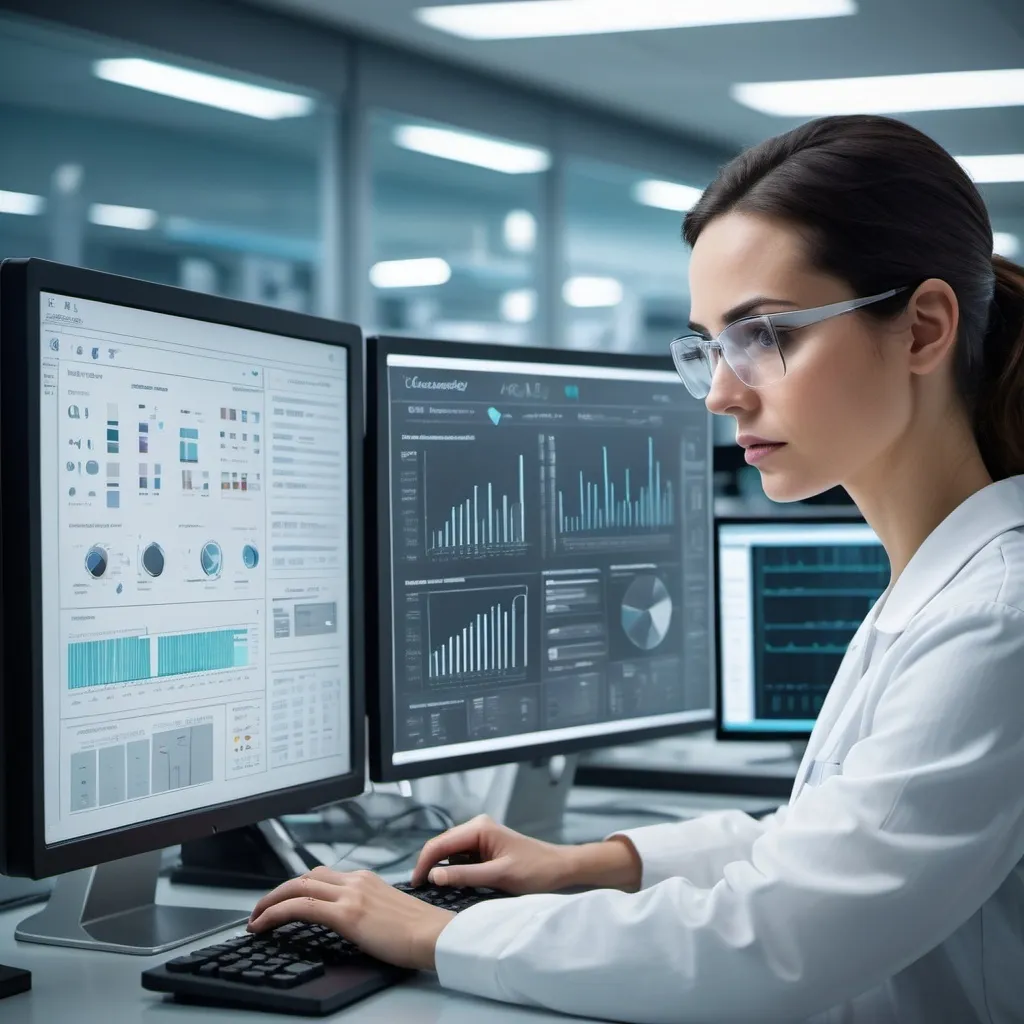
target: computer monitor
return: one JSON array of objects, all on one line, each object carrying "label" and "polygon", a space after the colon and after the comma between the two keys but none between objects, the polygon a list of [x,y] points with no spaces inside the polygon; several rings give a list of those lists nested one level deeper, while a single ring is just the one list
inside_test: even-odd
[{"label": "computer monitor", "polygon": [[702,403],[692,401],[667,359],[376,337],[368,341],[368,545],[377,562],[369,580],[370,773],[387,782],[509,762],[532,762],[589,748],[700,729],[711,726],[711,489],[709,417]]},{"label": "computer monitor", "polygon": [[890,567],[886,554],[873,530],[860,518],[796,519],[749,518],[715,521],[715,547],[717,682],[716,729],[719,740],[805,740],[808,736],[853,635],[888,584]]},{"label": "computer monitor", "polygon": [[238,914],[153,905],[160,848],[363,792],[365,774],[361,596],[361,456],[362,342],[357,327],[35,260],[0,264],[0,492],[2,496],[2,698],[5,706],[6,818],[3,871],[37,877],[64,873],[45,911],[19,928],[19,939],[153,953],[228,925]]}]

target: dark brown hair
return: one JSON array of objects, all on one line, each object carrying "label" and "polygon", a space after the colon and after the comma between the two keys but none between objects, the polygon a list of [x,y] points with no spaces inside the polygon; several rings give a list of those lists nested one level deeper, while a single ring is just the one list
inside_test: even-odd
[{"label": "dark brown hair", "polygon": [[[945,280],[958,297],[960,316],[955,363],[955,381],[969,411],[983,458],[994,480],[1024,472],[1024,268],[992,253],[993,237],[989,216],[978,190],[961,166],[937,142],[900,120],[874,116],[839,116],[817,119],[746,150],[725,166],[685,218],[682,235],[691,247],[709,222],[732,210],[767,215],[795,225],[808,240],[812,265],[849,283],[859,297],[906,285],[914,287],[930,277]],[[906,307],[908,292],[864,310],[867,315],[892,316]]]}]

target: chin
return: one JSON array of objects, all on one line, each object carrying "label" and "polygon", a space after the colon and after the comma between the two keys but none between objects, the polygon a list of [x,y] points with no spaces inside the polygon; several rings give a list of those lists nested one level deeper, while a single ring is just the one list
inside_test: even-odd
[{"label": "chin", "polygon": [[790,503],[814,497],[832,488],[835,484],[831,481],[824,482],[811,480],[794,472],[760,470],[763,491],[768,498],[778,503]]}]

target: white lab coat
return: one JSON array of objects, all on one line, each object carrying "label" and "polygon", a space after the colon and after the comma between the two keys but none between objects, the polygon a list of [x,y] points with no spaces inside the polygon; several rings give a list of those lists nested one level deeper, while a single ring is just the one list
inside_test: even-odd
[{"label": "white lab coat", "polygon": [[437,943],[436,964],[441,985],[479,995],[591,1017],[656,1024],[813,1020],[814,1024],[1010,1024],[1024,1019],[1024,475],[993,484],[968,499],[931,534],[855,635],[817,720],[788,805],[760,823],[737,811],[627,832],[643,862],[642,890],[634,895],[603,889],[577,895],[535,895],[477,905],[451,921]]}]

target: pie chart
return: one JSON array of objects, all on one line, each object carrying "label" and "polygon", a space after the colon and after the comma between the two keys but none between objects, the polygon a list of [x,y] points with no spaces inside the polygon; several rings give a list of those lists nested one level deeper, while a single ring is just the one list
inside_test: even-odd
[{"label": "pie chart", "polygon": [[88,551],[85,557],[85,565],[88,572],[92,577],[97,579],[103,576],[106,570],[108,563],[108,555],[105,549],[98,545],[94,545]]},{"label": "pie chart", "polygon": [[253,544],[245,544],[242,550],[242,557],[244,566],[248,569],[253,569],[257,567],[259,560],[259,555],[258,550]]},{"label": "pie chart", "polygon": [[148,545],[143,552],[141,562],[144,570],[150,577],[158,577],[162,574],[165,564],[165,559],[163,550],[158,543],[154,542]]},{"label": "pie chart", "polygon": [[655,575],[640,575],[635,578],[629,586],[623,598],[621,608],[621,621],[624,632],[634,646],[645,651],[653,650],[663,642],[668,632],[672,617],[673,609],[672,599],[663,581]]},{"label": "pie chart", "polygon": [[200,555],[201,568],[205,575],[212,578],[218,577],[222,570],[223,559],[221,547],[216,541],[208,541],[203,546]]}]

